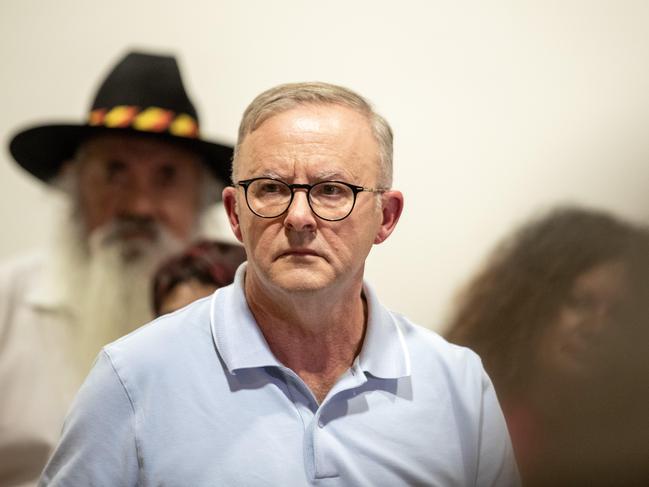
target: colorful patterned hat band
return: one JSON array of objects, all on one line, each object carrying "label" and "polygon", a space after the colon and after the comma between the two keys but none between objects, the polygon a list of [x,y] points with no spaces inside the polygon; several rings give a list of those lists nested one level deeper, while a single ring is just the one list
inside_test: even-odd
[{"label": "colorful patterned hat band", "polygon": [[196,119],[185,113],[178,114],[173,111],[157,107],[142,108],[137,106],[121,105],[109,109],[103,108],[95,109],[90,112],[88,123],[91,126],[103,126],[109,128],[130,128],[141,131],[159,133],[167,132],[175,136],[190,138],[199,138],[199,128]]}]

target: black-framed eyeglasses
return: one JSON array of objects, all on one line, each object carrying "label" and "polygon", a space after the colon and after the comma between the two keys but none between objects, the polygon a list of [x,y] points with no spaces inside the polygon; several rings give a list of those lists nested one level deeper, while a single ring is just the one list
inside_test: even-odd
[{"label": "black-framed eyeglasses", "polygon": [[259,177],[240,181],[235,184],[244,188],[247,205],[254,214],[262,218],[275,218],[285,213],[290,206],[294,198],[295,190],[300,189],[306,190],[308,203],[314,214],[322,220],[331,221],[343,220],[350,215],[355,205],[357,194],[361,192],[384,193],[387,189],[368,188],[339,181],[323,181],[312,185],[308,184],[289,184],[279,179]]}]

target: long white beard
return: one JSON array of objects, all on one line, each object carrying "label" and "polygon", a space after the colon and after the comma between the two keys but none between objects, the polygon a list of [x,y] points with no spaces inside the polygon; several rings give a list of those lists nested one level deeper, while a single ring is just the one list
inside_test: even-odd
[{"label": "long white beard", "polygon": [[85,375],[102,346],[132,331],[152,319],[151,302],[151,277],[162,261],[183,248],[184,244],[158,225],[152,228],[152,239],[121,239],[123,225],[112,223],[92,232],[90,238],[85,238],[78,222],[68,220],[60,229],[60,235],[54,250],[53,275],[61,290],[62,303],[74,318],[73,333],[76,342],[72,346],[80,374]]}]

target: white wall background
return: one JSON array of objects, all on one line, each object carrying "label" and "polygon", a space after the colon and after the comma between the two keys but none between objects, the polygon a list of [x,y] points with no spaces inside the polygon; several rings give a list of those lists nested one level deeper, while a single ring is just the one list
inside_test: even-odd
[{"label": "white wall background", "polygon": [[[297,0],[113,0],[109,2],[82,0],[2,0],[0,7],[0,136],[4,147],[13,131],[33,122],[82,120],[97,83],[111,64],[131,46],[178,54],[186,83],[200,111],[206,135],[234,142],[238,120],[247,103],[260,91],[284,81],[321,80],[346,85],[368,97],[392,125],[396,135],[395,184],[406,196],[405,212],[395,235],[374,250],[366,270],[385,303],[427,326],[439,329],[455,292],[498,240],[531,214],[560,203],[573,202],[610,210],[632,219],[649,219],[649,2],[626,0],[501,0],[474,2],[459,1]],[[5,149],[0,156],[0,259],[35,246],[48,238],[53,212],[52,198],[43,187],[15,165]]]}]

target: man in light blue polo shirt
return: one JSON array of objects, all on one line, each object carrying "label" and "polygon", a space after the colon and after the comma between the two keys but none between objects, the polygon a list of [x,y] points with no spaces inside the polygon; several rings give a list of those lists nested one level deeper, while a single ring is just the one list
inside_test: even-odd
[{"label": "man in light blue polo shirt", "polygon": [[429,485],[444,486],[518,486],[518,475],[504,420],[491,384],[476,355],[384,308],[363,277],[364,262],[373,244],[384,242],[395,228],[403,207],[403,195],[392,188],[392,133],[388,125],[362,97],[342,87],[322,83],[285,84],[258,95],[243,115],[233,165],[233,186],[223,190],[223,199],[234,234],[245,246],[248,262],[238,269],[234,284],[177,312],[167,315],[104,348],[67,417],[62,438],[41,479],[42,485],[297,486],[315,485],[358,486]]}]

